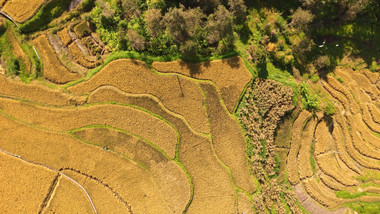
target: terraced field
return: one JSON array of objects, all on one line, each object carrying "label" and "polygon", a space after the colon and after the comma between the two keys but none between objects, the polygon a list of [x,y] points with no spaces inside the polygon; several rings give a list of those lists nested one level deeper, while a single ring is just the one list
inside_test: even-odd
[{"label": "terraced field", "polygon": [[[300,114],[293,125],[291,145],[287,166],[289,179],[292,185],[297,186],[296,190],[300,196],[306,193],[310,199],[303,201],[299,198],[305,208],[311,210],[315,213],[324,212],[322,208],[314,208],[310,200],[318,203],[328,209],[333,210],[352,202],[374,202],[380,200],[378,188],[374,183],[378,182],[378,178],[364,179],[368,174],[379,173],[380,167],[380,144],[378,116],[379,108],[379,88],[375,85],[379,80],[378,74],[361,71],[354,71],[348,68],[338,67],[335,71],[336,76],[328,75],[325,80],[320,81],[324,93],[331,97],[337,110],[334,116],[330,117],[313,116],[305,111]],[[342,192],[352,195],[359,195],[355,197],[342,196]],[[344,214],[344,210],[340,209],[336,211]]]},{"label": "terraced field", "polygon": [[[35,177],[43,189],[31,202],[31,208],[17,208],[21,210],[31,209],[44,213],[52,212],[147,213],[200,213],[207,209],[209,213],[234,213],[238,210],[249,210],[252,205],[250,199],[245,195],[256,191],[256,186],[249,172],[249,167],[245,155],[245,139],[239,124],[234,116],[230,114],[224,102],[224,98],[216,84],[208,80],[200,80],[176,74],[160,73],[149,69],[143,62],[124,59],[114,61],[108,64],[95,75],[67,88],[68,93],[59,88],[51,89],[36,82],[28,84],[20,83],[1,76],[0,109],[0,128],[2,135],[0,142],[0,147],[10,154],[1,152],[2,157],[24,164],[25,172],[41,168],[52,176],[43,178]],[[249,75],[240,58],[235,58],[240,71]],[[248,82],[234,82],[234,87],[243,89]],[[19,187],[21,191],[28,191],[28,184]],[[11,174],[3,179],[9,180],[13,178]],[[6,171],[6,165],[0,169]]]},{"label": "terraced field", "polygon": [[8,14],[16,21],[20,23],[22,23],[26,21],[33,16],[44,3],[46,3],[46,0],[35,0],[29,1],[26,5],[24,0],[7,0],[3,6],[3,10]]}]

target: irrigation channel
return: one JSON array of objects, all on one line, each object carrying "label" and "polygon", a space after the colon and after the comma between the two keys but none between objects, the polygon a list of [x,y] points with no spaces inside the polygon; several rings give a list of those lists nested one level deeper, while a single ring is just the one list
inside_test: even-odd
[{"label": "irrigation channel", "polygon": [[60,171],[46,165],[38,163],[36,163],[32,161],[30,161],[24,158],[19,155],[14,154],[10,152],[6,151],[1,148],[0,147],[0,151],[1,151],[6,154],[17,158],[22,160],[28,163],[35,165],[44,167],[49,169],[68,179],[81,188],[86,195],[90,202],[93,210],[95,214],[97,214],[97,211],[93,202],[90,196],[83,186],[76,181],[70,177],[66,175]]}]

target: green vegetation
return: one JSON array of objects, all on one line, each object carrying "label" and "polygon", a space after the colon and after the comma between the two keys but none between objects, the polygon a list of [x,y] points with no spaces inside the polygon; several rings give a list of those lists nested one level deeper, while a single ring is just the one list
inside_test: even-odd
[{"label": "green vegetation", "polygon": [[336,110],[336,109],[333,103],[329,102],[327,104],[323,109],[323,111],[325,115],[330,117],[335,114]]},{"label": "green vegetation", "polygon": [[359,213],[372,214],[377,214],[379,212],[380,208],[380,203],[376,202],[377,203],[372,203],[361,202],[357,203],[345,204],[349,207]]},{"label": "green vegetation", "polygon": [[26,33],[30,33],[39,30],[43,30],[47,28],[49,23],[55,18],[59,17],[66,9],[71,1],[72,0],[52,0],[47,3],[48,4],[43,5],[39,11],[29,20],[24,23],[20,24],[20,28],[22,32]]},{"label": "green vegetation", "polygon": [[308,88],[310,86],[306,83],[304,82],[300,84],[300,93],[302,97],[302,101],[303,107],[309,111],[318,111],[320,108],[318,99],[316,95],[311,95]]}]

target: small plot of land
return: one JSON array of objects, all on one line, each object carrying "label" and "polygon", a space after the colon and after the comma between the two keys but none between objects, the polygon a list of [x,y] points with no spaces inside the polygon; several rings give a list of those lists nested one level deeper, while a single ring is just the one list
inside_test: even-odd
[{"label": "small plot of land", "polygon": [[57,56],[53,48],[50,44],[46,36],[42,35],[33,40],[33,42],[36,46],[40,56],[42,58],[43,68],[43,76],[48,80],[54,83],[59,84],[63,84],[80,78],[82,76],[78,73],[71,73],[66,67],[62,65]]},{"label": "small plot of land", "polygon": [[0,152],[0,181],[2,185],[0,185],[0,195],[2,195],[2,201],[6,200],[8,203],[0,202],[0,211],[18,213],[38,213],[41,205],[50,186],[56,175],[56,173],[43,167],[27,163],[15,157],[8,155],[1,151]]},{"label": "small plot of land", "polygon": [[8,0],[5,4],[3,8],[4,11],[8,14],[16,21],[20,23],[24,22],[33,16],[38,10],[46,1],[47,0],[36,0],[28,1],[28,3],[25,3],[25,0]]},{"label": "small plot of land", "polygon": [[181,61],[167,62],[153,62],[153,68],[160,72],[169,73],[178,73],[198,79],[209,80],[213,81],[217,85],[221,92],[221,95],[228,110],[232,113],[237,103],[244,88],[249,82],[251,80],[251,76],[248,70],[246,69],[242,60],[240,57],[233,58],[222,60],[218,60],[197,64],[189,63],[185,63]]}]

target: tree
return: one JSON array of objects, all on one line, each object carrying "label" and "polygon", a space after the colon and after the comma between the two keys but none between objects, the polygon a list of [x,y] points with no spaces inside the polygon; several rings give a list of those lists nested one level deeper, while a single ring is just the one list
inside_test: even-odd
[{"label": "tree", "polygon": [[119,8],[122,11],[123,17],[128,20],[132,19],[134,17],[138,17],[142,14],[141,13],[139,6],[139,0],[114,0],[114,3],[118,9]]},{"label": "tree", "polygon": [[244,0],[228,0],[228,4],[230,8],[230,10],[233,14],[235,18],[235,20],[239,23],[243,21],[246,14],[247,7],[246,6],[244,3]]},{"label": "tree", "polygon": [[162,21],[163,17],[160,9],[148,9],[146,12],[145,16],[145,20],[147,28],[151,36],[156,37],[157,37],[159,33],[163,30],[163,26]]},{"label": "tree", "polygon": [[306,30],[309,23],[313,20],[314,16],[309,10],[303,10],[303,9],[299,7],[292,15],[292,23],[291,21],[290,25],[298,29],[302,30]]},{"label": "tree", "polygon": [[145,40],[143,36],[139,35],[137,31],[132,29],[129,29],[127,33],[128,40],[131,42],[131,45],[135,50],[140,51],[144,50],[145,48]]},{"label": "tree", "polygon": [[305,0],[302,5],[309,10],[315,15],[316,15],[321,22],[327,23],[332,21],[335,22],[343,22],[355,19],[357,14],[361,11],[368,6],[371,0]]},{"label": "tree", "polygon": [[181,43],[187,40],[191,37],[195,35],[196,31],[201,28],[203,24],[202,19],[205,15],[201,12],[199,8],[191,9],[186,9],[181,4],[179,8],[170,8],[168,12],[165,14],[164,19],[167,29],[169,33],[177,43]]},{"label": "tree", "polygon": [[228,35],[231,36],[233,33],[233,26],[232,13],[227,10],[223,5],[219,5],[213,14],[211,14],[208,18],[207,25],[207,29],[208,33],[207,40],[210,45],[214,44],[218,42]]}]

